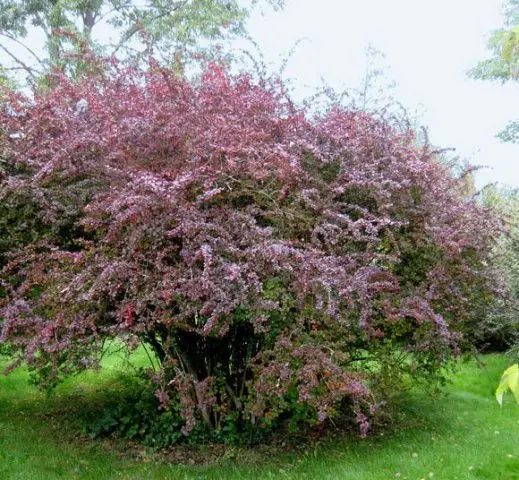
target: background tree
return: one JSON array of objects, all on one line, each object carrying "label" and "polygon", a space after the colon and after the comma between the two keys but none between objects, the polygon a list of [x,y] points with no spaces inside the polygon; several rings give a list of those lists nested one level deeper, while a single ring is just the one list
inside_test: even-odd
[{"label": "background tree", "polygon": [[[496,80],[502,83],[519,81],[519,0],[507,0],[504,6],[505,25],[501,28],[493,32],[488,43],[488,47],[492,53],[492,57],[479,63],[469,74],[475,78],[486,80]],[[498,135],[503,141],[517,143],[519,142],[519,121],[515,120],[509,123]]]},{"label": "background tree", "polygon": [[[0,3],[0,48],[10,62],[10,68],[22,70],[32,79],[51,68],[63,68],[77,61],[77,54],[83,53],[86,48],[104,55],[118,54],[127,57],[138,58],[143,54],[153,52],[156,57],[162,56],[171,64],[178,60],[178,56],[195,47],[200,47],[204,40],[223,39],[226,35],[244,34],[244,22],[249,12],[244,3],[235,0],[7,0]],[[28,35],[44,37],[45,45],[43,51],[29,44]],[[264,0],[264,2],[275,7],[282,7],[285,0]],[[248,7],[253,7],[263,0],[252,0]]]},{"label": "background tree", "polygon": [[474,328],[471,334],[478,348],[484,351],[505,351],[519,342],[519,195],[516,189],[500,188],[494,185],[488,185],[479,193],[483,204],[490,207],[503,218],[503,229],[499,237],[492,254],[492,266],[501,282],[500,291],[492,308],[488,310],[484,321],[481,322],[478,328]]}]

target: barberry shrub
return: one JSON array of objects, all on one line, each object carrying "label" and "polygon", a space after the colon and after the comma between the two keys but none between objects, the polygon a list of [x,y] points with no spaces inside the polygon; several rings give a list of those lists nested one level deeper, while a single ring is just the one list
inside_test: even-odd
[{"label": "barberry shrub", "polygon": [[29,175],[6,174],[1,185],[3,198],[22,194],[30,198],[49,227],[67,217],[67,242],[52,234],[26,239],[23,249],[9,251],[9,260],[2,272],[1,343],[9,345],[14,366],[25,362],[43,386],[51,387],[63,376],[98,366],[103,341],[116,338],[132,349],[142,343],[152,350],[159,364],[152,376],[160,408],[180,413],[182,434],[187,436],[201,427],[218,433],[224,428],[246,431],[252,427],[272,428],[287,420],[293,426],[322,423],[344,414],[355,421],[365,435],[375,410],[398,386],[401,379],[410,376],[431,381],[440,378],[441,367],[461,351],[465,326],[478,324],[472,313],[489,302],[492,283],[487,273],[487,254],[496,238],[497,224],[489,212],[464,195],[464,182],[456,179],[427,146],[419,147],[411,130],[383,118],[334,105],[315,116],[291,103],[280,80],[255,81],[247,75],[233,76],[221,65],[213,65],[195,82],[153,65],[146,73],[114,64],[105,71],[75,84],[58,75],[50,89],[28,97],[6,92],[1,112],[0,154]]}]

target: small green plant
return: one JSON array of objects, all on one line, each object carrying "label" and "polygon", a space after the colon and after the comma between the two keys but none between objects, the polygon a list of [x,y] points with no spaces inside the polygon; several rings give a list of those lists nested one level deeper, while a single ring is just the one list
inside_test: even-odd
[{"label": "small green plant", "polygon": [[182,434],[183,421],[180,414],[181,406],[177,398],[171,398],[167,408],[161,408],[160,400],[156,394],[156,388],[144,374],[138,377],[122,377],[118,380],[122,383],[116,393],[103,407],[102,411],[89,411],[82,417],[83,429],[93,438],[125,438],[159,450],[180,443],[222,443],[240,445],[251,445],[262,443],[273,429],[243,422],[241,418],[234,411],[224,415],[218,429],[210,430],[202,424],[197,425],[189,437]]},{"label": "small green plant", "polygon": [[495,393],[496,398],[500,406],[502,406],[505,393],[510,390],[514,396],[517,402],[519,403],[519,364],[515,364],[510,367],[504,371],[499,385]]},{"label": "small green plant", "polygon": [[85,430],[94,438],[102,437],[125,438],[138,441],[148,446],[159,448],[177,443],[182,436],[180,430],[182,423],[180,416],[175,409],[159,410],[159,401],[154,394],[150,384],[144,380],[131,378],[124,382],[123,389],[106,405],[101,413],[97,413],[94,417],[86,415],[83,421]]}]

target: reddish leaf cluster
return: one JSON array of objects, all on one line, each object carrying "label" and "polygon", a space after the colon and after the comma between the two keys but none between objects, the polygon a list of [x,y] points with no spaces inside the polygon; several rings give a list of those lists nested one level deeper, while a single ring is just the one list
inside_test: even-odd
[{"label": "reddish leaf cluster", "polygon": [[[489,287],[485,272],[486,254],[495,237],[496,225],[492,217],[463,194],[463,187],[426,147],[417,147],[412,131],[402,131],[371,115],[334,106],[315,119],[289,102],[280,81],[254,83],[248,76],[232,76],[215,64],[195,83],[156,67],[145,73],[117,67],[77,85],[61,77],[51,89],[30,99],[10,94],[1,112],[2,134],[0,141],[1,154],[31,171],[30,177],[6,177],[2,189],[28,189],[36,199],[47,199],[49,186],[90,179],[97,187],[81,208],[81,232],[72,245],[34,244],[14,256],[2,273],[7,292],[3,302],[0,342],[10,342],[19,358],[52,380],[59,374],[93,366],[102,338],[117,337],[131,345],[140,340],[151,346],[161,363],[158,395],[164,407],[176,397],[181,404],[187,434],[199,419],[215,429],[232,410],[245,421],[270,423],[304,410],[308,422],[322,422],[348,407],[365,433],[370,412],[361,408],[376,401],[376,379],[389,370],[431,374],[458,351],[463,326]],[[39,203],[51,222],[59,198]]]}]

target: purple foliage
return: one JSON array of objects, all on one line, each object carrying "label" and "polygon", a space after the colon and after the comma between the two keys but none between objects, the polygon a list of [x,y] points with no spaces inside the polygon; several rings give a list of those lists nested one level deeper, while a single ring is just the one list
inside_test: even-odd
[{"label": "purple foliage", "polygon": [[[141,341],[152,347],[161,364],[158,397],[163,407],[178,397],[187,435],[200,420],[215,429],[227,413],[235,410],[246,421],[272,423],[302,405],[309,411],[309,421],[322,422],[350,406],[363,435],[369,427],[369,407],[380,400],[376,391],[377,368],[404,352],[425,369],[436,369],[458,352],[464,322],[470,317],[475,296],[490,289],[485,263],[498,226],[492,216],[464,195],[463,183],[456,180],[428,147],[417,147],[413,132],[398,130],[379,118],[335,106],[317,118],[292,105],[279,80],[257,84],[247,76],[232,76],[215,64],[195,84],[157,67],[144,73],[114,65],[105,74],[77,83],[59,77],[51,89],[31,99],[9,93],[0,113],[4,134],[0,136],[0,152],[33,172],[26,178],[5,178],[1,189],[25,189],[38,198],[50,184],[77,177],[94,179],[99,187],[84,207],[79,225],[85,233],[70,250],[51,244],[32,245],[12,256],[2,275],[9,288],[2,302],[1,341],[11,343],[17,357],[52,381],[59,375],[95,366],[102,339],[118,337],[132,346]],[[53,222],[54,204],[42,203],[49,222]],[[404,371],[411,362],[398,365]]]}]

